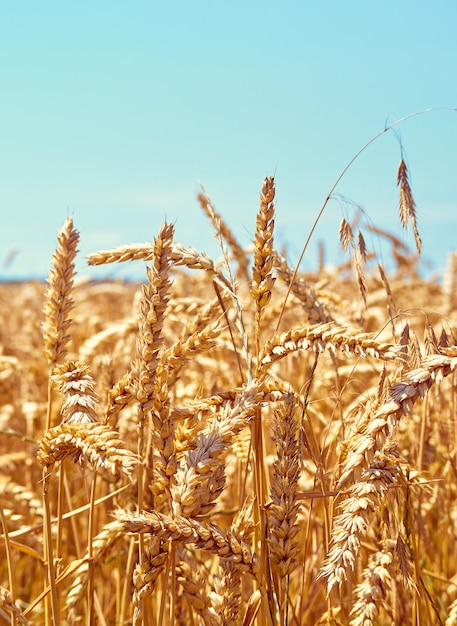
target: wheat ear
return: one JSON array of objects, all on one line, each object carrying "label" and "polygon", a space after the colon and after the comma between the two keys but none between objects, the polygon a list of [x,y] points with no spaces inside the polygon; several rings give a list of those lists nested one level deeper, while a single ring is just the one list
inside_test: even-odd
[{"label": "wheat ear", "polygon": [[[200,253],[192,247],[186,248],[177,242],[173,243],[170,257],[174,264],[178,266],[184,266],[192,269],[203,270],[211,275],[213,279],[226,288],[230,286],[225,278],[217,268],[212,259],[206,253]],[[149,243],[141,243],[116,248],[105,251],[100,251],[91,254],[86,257],[89,265],[99,265],[129,261],[140,260],[148,262],[153,260],[155,253],[153,244]]]},{"label": "wheat ear", "polygon": [[[242,582],[241,571],[237,564],[225,559],[220,559],[219,570],[219,574],[214,577],[214,591],[210,595],[212,608],[214,612],[220,619],[220,623],[229,626],[234,626],[239,623],[241,603],[241,598]],[[233,521],[230,529],[234,536],[239,540],[250,542],[254,531],[253,514],[253,506],[251,504],[247,506],[243,506]]]},{"label": "wheat ear", "polygon": [[291,353],[300,349],[311,349],[318,353],[323,353],[326,349],[333,353],[338,350],[344,354],[378,358],[384,360],[392,360],[398,358],[399,348],[391,344],[376,341],[372,335],[329,323],[293,329],[285,333],[274,335],[264,346],[259,357],[261,371],[266,371],[271,364]]},{"label": "wheat ear", "polygon": [[238,266],[237,276],[247,281],[249,280],[249,262],[247,254],[238,242],[232,231],[222,218],[220,214],[216,212],[212,204],[209,196],[206,192],[202,185],[201,190],[197,195],[197,198],[201,207],[211,222],[216,231],[219,229],[222,236],[232,251],[234,259],[238,262]]},{"label": "wheat ear", "polygon": [[[221,621],[212,608],[211,603],[206,591],[207,588],[205,575],[198,571],[198,564],[192,557],[188,550],[182,547],[177,547],[177,553],[178,561],[176,567],[176,579],[181,589],[176,600],[180,601],[181,607],[186,602],[201,619],[204,626],[221,626]],[[175,624],[187,624],[190,616],[187,611],[182,615],[177,615],[175,619]]]},{"label": "wheat ear", "polygon": [[327,578],[327,591],[329,595],[335,585],[341,586],[348,577],[348,573],[354,570],[361,541],[369,526],[371,518],[390,487],[396,483],[400,470],[395,459],[377,453],[369,468],[362,473],[359,482],[355,483],[348,491],[348,495],[339,506],[341,512],[335,519],[333,524],[331,546],[320,575]]},{"label": "wheat ear", "polygon": [[68,457],[83,463],[88,462],[94,470],[104,469],[110,472],[115,476],[123,475],[130,479],[134,468],[138,465],[137,457],[129,450],[125,448],[117,433],[104,424],[94,423],[64,423],[48,430],[41,441],[38,453],[38,461],[49,473],[56,462]]},{"label": "wheat ear", "polygon": [[391,591],[391,583],[395,578],[395,573],[393,565],[393,555],[395,548],[395,541],[389,539],[382,550],[376,552],[370,556],[368,563],[362,574],[362,582],[358,584],[355,590],[355,601],[352,608],[350,626],[374,626],[379,623],[378,620],[381,607],[386,608],[386,601],[388,593]]},{"label": "wheat ear", "polygon": [[224,326],[219,320],[210,324],[205,328],[190,335],[184,340],[180,339],[171,346],[164,352],[163,361],[168,372],[168,387],[173,387],[183,366],[189,361],[194,359],[200,354],[208,351],[215,346]]},{"label": "wheat ear", "polygon": [[[88,560],[83,559],[76,571],[76,576],[68,591],[66,601],[66,608],[69,624],[71,626],[79,622],[82,616],[80,606],[86,591],[89,575],[89,565]],[[116,520],[106,525],[98,535],[93,538],[92,543],[92,561],[98,565],[108,557],[115,543],[125,535],[122,524]]]},{"label": "wheat ear", "polygon": [[116,416],[133,398],[133,385],[134,377],[132,372],[128,370],[122,377],[108,392],[107,402],[105,410],[104,422],[107,423],[113,420]]},{"label": "wheat ear", "polygon": [[329,322],[331,318],[326,309],[323,303],[319,302],[318,296],[312,286],[301,276],[295,274],[295,270],[289,266],[286,259],[275,252],[273,256],[274,266],[279,277],[302,304],[308,318],[311,323],[324,323]]},{"label": "wheat ear", "polygon": [[[148,283],[143,287],[143,295],[140,303],[139,332],[137,343],[138,356],[132,366],[134,394],[138,402],[138,455],[142,460],[144,455],[144,424],[148,413],[152,411],[155,462],[153,487],[156,499],[155,506],[161,506],[169,497],[169,477],[174,473],[169,464],[174,463],[174,427],[169,417],[167,373],[159,363],[159,354],[163,344],[162,330],[171,286],[170,272],[171,262],[171,252],[174,229],[173,225],[164,222],[154,242],[153,249],[152,266],[147,268]],[[138,506],[141,511],[143,504],[143,478],[141,474],[139,478],[140,489]],[[138,467],[142,475],[142,466]]]},{"label": "wheat ear", "polygon": [[407,166],[403,158],[401,158],[397,172],[397,185],[399,186],[400,194],[399,208],[400,216],[400,220],[403,227],[406,228],[410,219],[412,224],[417,251],[420,255],[422,248],[422,242],[417,228],[416,211],[416,205],[414,200],[409,182]]},{"label": "wheat ear", "polygon": [[237,434],[249,424],[256,409],[255,399],[258,394],[248,392],[245,396],[238,397],[233,406],[226,404],[205,430],[199,435],[195,449],[187,452],[177,469],[172,488],[173,510],[175,514],[195,517],[209,512],[213,507],[225,484],[224,458],[228,448],[233,442]]},{"label": "wheat ear", "polygon": [[299,508],[299,501],[296,497],[300,472],[300,453],[298,439],[298,424],[294,415],[296,404],[294,394],[289,394],[285,397],[281,408],[275,412],[274,431],[273,440],[275,444],[276,454],[274,465],[274,472],[270,490],[271,502],[268,506],[267,512],[268,528],[268,545],[270,557],[275,566],[282,589],[280,604],[284,606],[286,589],[284,585],[286,577],[292,572],[295,567],[299,548],[297,537],[299,530],[297,519]]},{"label": "wheat ear", "polygon": [[72,217],[68,217],[58,236],[58,246],[53,256],[51,268],[48,279],[48,286],[46,294],[45,313],[45,319],[43,323],[43,333],[45,348],[45,353],[51,368],[57,363],[62,361],[66,354],[66,346],[70,338],[68,332],[71,321],[69,314],[74,305],[72,297],[73,283],[75,271],[74,261],[77,253],[77,247],[79,240],[79,232],[74,229]]},{"label": "wheat ear", "polygon": [[51,379],[53,383],[63,395],[63,399],[60,414],[62,419],[62,423],[92,423],[97,421],[96,409],[98,404],[98,399],[95,389],[95,383],[89,372],[89,367],[84,363],[80,361],[67,361],[56,366]]},{"label": "wheat ear", "polygon": [[5,623],[13,623],[11,624],[18,623],[28,626],[29,622],[26,618],[22,611],[13,600],[13,597],[9,591],[4,587],[0,587],[0,612],[5,618],[5,614],[2,609],[6,609],[6,611],[10,612],[12,616],[12,622],[8,617],[8,622],[5,619]]},{"label": "wheat ear", "polygon": [[440,349],[445,354],[437,354],[423,359],[421,367],[411,371],[404,376],[402,381],[393,384],[390,390],[390,399],[377,408],[369,418],[363,422],[360,432],[353,434],[351,439],[338,483],[339,488],[343,488],[354,474],[360,473],[365,465],[370,462],[376,449],[381,449],[387,438],[395,429],[402,416],[410,413],[415,402],[420,398],[424,398],[431,386],[439,382],[445,377],[454,372],[457,366],[457,347]]},{"label": "wheat ear", "polygon": [[[69,314],[74,305],[72,296],[75,267],[74,263],[77,252],[77,247],[79,240],[79,232],[74,229],[72,217],[68,217],[58,235],[58,244],[52,259],[51,268],[48,278],[48,287],[46,293],[45,310],[45,317],[42,328],[46,358],[49,364],[51,373],[56,364],[61,363],[67,353],[66,347],[70,339],[68,332],[72,321]],[[49,474],[46,468],[43,472],[42,490],[44,510],[45,546],[45,551],[48,567],[48,577],[51,590],[50,597],[52,617],[55,621],[56,626],[60,624],[59,594],[55,582],[55,574],[51,532],[50,510],[48,496],[48,484]],[[52,383],[50,375],[48,381],[48,395],[45,432],[48,432],[51,425],[52,407]],[[50,620],[49,607],[49,599],[46,598],[46,621]]]},{"label": "wheat ear", "polygon": [[258,338],[260,319],[263,311],[270,300],[275,279],[272,274],[273,262],[273,245],[274,215],[275,207],[274,203],[275,191],[275,183],[273,177],[268,177],[264,180],[260,196],[260,207],[256,219],[256,229],[254,237],[254,259],[252,271],[253,276],[250,293],[255,303],[256,309],[256,332]]},{"label": "wheat ear", "polygon": [[137,515],[120,510],[116,515],[117,519],[123,523],[124,529],[127,533],[145,533],[165,541],[169,540],[185,544],[191,544],[199,549],[204,550],[235,563],[245,572],[255,575],[257,571],[257,555],[253,553],[248,543],[236,537],[232,532],[223,530],[213,523],[209,523],[181,516],[170,517],[155,511],[147,512]]}]

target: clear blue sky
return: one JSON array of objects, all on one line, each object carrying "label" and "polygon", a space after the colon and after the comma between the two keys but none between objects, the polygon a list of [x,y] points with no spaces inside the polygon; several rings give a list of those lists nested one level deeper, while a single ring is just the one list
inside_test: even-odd
[{"label": "clear blue sky", "polygon": [[[46,276],[59,228],[70,213],[81,233],[78,271],[86,273],[85,254],[123,244],[152,240],[164,219],[176,223],[176,240],[220,258],[211,228],[194,197],[200,181],[243,245],[249,245],[254,229],[259,190],[265,175],[277,174],[277,247],[288,246],[290,259],[296,260],[316,215],[338,175],[359,148],[386,125],[410,113],[432,107],[457,107],[457,3],[449,0],[260,1],[256,0],[160,2],[103,0],[64,2],[0,2],[0,214],[0,277]],[[397,127],[406,152],[424,246],[423,255],[436,270],[444,266],[448,251],[457,249],[457,113],[437,111],[410,119]],[[378,226],[398,232],[396,174],[400,153],[396,135],[387,132],[358,159],[336,190],[362,206]],[[304,262],[304,268],[315,263],[317,240],[325,239],[329,260],[333,260],[342,208],[335,200],[329,204]],[[132,265],[115,270],[118,276],[131,275],[142,268]],[[8,268],[3,262],[14,248],[19,252]],[[379,244],[368,239],[369,248]],[[411,233],[405,239],[413,245]]]}]

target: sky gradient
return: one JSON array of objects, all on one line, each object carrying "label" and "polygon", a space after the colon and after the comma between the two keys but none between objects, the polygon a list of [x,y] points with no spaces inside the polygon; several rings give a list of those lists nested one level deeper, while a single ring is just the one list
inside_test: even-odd
[{"label": "sky gradient", "polygon": [[[276,174],[276,247],[287,246],[290,262],[296,261],[317,214],[339,174],[359,149],[386,126],[412,113],[432,108],[432,112],[411,117],[368,147],[345,174],[335,192],[350,201],[331,200],[314,235],[302,267],[315,265],[317,241],[325,240],[328,262],[345,259],[338,249],[338,228],[342,214],[352,217],[355,203],[362,207],[376,226],[399,233],[396,173],[402,143],[417,207],[424,261],[432,271],[444,267],[448,252],[457,249],[457,116],[456,45],[457,2],[413,0],[376,2],[353,0],[261,2],[257,0],[170,2],[100,0],[72,3],[31,1],[0,3],[1,98],[0,103],[0,278],[47,276],[59,229],[70,214],[81,234],[77,272],[87,274],[85,254],[129,243],[151,241],[165,219],[176,224],[175,240],[219,259],[220,253],[212,231],[195,198],[200,182],[243,246],[252,241],[260,187],[265,176]],[[143,266],[139,264],[93,271],[92,276],[144,276]],[[368,238],[368,247],[379,251],[380,241]],[[413,235],[407,232],[404,240],[413,247]],[[382,244],[383,255],[388,256],[389,246]]]}]

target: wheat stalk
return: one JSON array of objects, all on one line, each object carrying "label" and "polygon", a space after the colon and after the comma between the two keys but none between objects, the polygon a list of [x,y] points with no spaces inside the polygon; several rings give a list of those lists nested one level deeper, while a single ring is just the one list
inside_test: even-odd
[{"label": "wheat stalk", "polygon": [[[89,573],[89,563],[87,559],[82,559],[77,568],[75,578],[68,591],[66,598],[66,609],[68,620],[70,625],[76,624],[83,615],[81,613],[81,604],[87,588]],[[92,561],[98,565],[107,558],[112,551],[113,547],[118,540],[125,536],[121,522],[116,520],[107,524],[92,540]]]}]

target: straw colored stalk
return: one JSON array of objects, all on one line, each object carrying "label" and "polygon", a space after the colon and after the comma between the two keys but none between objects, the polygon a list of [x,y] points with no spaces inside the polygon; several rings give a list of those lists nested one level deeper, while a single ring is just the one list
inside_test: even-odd
[{"label": "straw colored stalk", "polygon": [[250,293],[255,303],[256,311],[256,331],[257,341],[259,341],[259,326],[262,313],[270,300],[275,279],[272,274],[273,262],[273,247],[275,182],[273,177],[268,177],[264,180],[260,196],[260,207],[256,219],[256,229],[254,237],[254,259],[252,271],[253,276]]},{"label": "straw colored stalk", "polygon": [[345,354],[366,357],[372,357],[384,360],[394,360],[398,357],[399,348],[391,344],[377,341],[369,333],[363,333],[330,323],[326,323],[293,329],[284,333],[275,335],[265,344],[259,358],[261,369],[265,370],[274,362],[299,349],[313,349],[317,354],[328,350],[333,353],[339,351]]},{"label": "straw colored stalk", "polygon": [[49,473],[55,463],[67,457],[80,462],[83,466],[87,461],[95,471],[101,469],[111,472],[115,476],[123,475],[130,478],[137,463],[137,457],[129,450],[125,448],[117,433],[109,428],[109,426],[97,423],[64,423],[48,430],[41,441],[38,453],[38,461]]},{"label": "straw colored stalk", "polygon": [[237,276],[247,281],[249,280],[249,262],[247,254],[238,242],[232,231],[224,221],[219,213],[216,212],[212,204],[209,196],[201,185],[201,192],[197,193],[197,198],[201,207],[211,222],[215,230],[220,232],[220,234],[224,239],[232,251],[234,259],[238,262],[238,266]]},{"label": "straw colored stalk", "polygon": [[366,533],[377,509],[391,486],[396,484],[400,471],[396,459],[377,453],[369,468],[363,471],[359,481],[350,487],[347,497],[339,504],[339,508],[342,512],[334,519],[331,535],[332,539],[330,549],[323,566],[320,575],[327,578],[327,591],[329,595],[335,585],[341,586],[348,578],[348,573],[354,570],[361,541]]},{"label": "straw colored stalk", "polygon": [[[86,593],[89,576],[89,565],[88,560],[83,559],[80,563],[76,571],[76,576],[71,586],[68,591],[66,599],[66,609],[69,625],[80,623],[80,618],[84,616],[81,606]],[[98,566],[109,556],[115,543],[120,539],[125,536],[123,525],[116,520],[106,525],[92,540],[92,562]]]},{"label": "straw colored stalk", "polygon": [[52,259],[52,264],[48,279],[48,287],[46,292],[45,317],[43,324],[43,335],[47,360],[51,368],[64,359],[67,352],[66,347],[70,339],[68,332],[71,321],[69,314],[74,305],[72,297],[73,283],[75,271],[74,261],[77,253],[77,247],[79,240],[79,232],[74,229],[72,217],[68,217],[58,236],[58,245]]},{"label": "straw colored stalk", "polygon": [[56,366],[52,378],[53,383],[63,395],[63,399],[60,414],[62,423],[69,423],[78,424],[92,423],[97,421],[96,410],[98,403],[98,399],[95,389],[95,383],[89,372],[89,367],[84,363],[80,361],[67,361]]},{"label": "straw colored stalk", "polygon": [[355,473],[356,476],[361,472],[364,466],[370,462],[376,449],[381,449],[387,439],[393,432],[402,416],[410,413],[415,402],[420,398],[424,398],[431,386],[438,383],[454,371],[457,366],[457,347],[440,349],[444,354],[437,354],[423,359],[421,367],[411,371],[404,376],[403,380],[392,385],[390,392],[390,399],[379,407],[368,419],[364,420],[361,431],[352,435],[345,453],[344,463],[338,483],[338,488],[343,488]]}]

